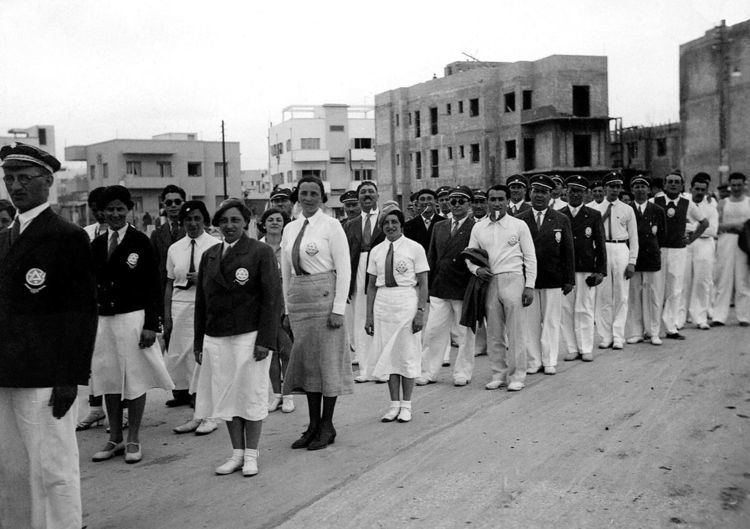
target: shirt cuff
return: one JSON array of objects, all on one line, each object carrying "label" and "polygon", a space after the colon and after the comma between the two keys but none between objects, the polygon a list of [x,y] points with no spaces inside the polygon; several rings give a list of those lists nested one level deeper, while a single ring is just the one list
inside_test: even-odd
[{"label": "shirt cuff", "polygon": [[334,303],[332,311],[333,314],[337,314],[343,316],[345,312],[346,303],[345,301],[342,303]]},{"label": "shirt cuff", "polygon": [[525,284],[525,288],[529,288],[533,289],[535,285],[535,279],[531,280],[530,281],[527,277]]}]

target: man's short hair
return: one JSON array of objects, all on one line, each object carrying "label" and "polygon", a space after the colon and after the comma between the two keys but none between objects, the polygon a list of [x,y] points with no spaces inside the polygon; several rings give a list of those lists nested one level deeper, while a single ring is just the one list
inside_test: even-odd
[{"label": "man's short hair", "polygon": [[356,190],[357,194],[358,195],[361,189],[366,186],[370,186],[374,188],[377,193],[378,189],[378,188],[375,182],[371,181],[363,181],[357,186]]},{"label": "man's short hair", "polygon": [[743,173],[739,172],[734,172],[729,175],[728,180],[729,181],[733,180],[738,179],[742,180],[744,182],[746,181],[746,177]]},{"label": "man's short hair", "polygon": [[693,176],[690,183],[691,187],[695,185],[695,183],[704,183],[708,186],[710,183],[711,178],[710,175],[704,172],[699,172]]},{"label": "man's short hair", "polygon": [[497,184],[490,186],[487,190],[487,197],[489,201],[489,196],[491,191],[496,190],[494,191],[500,190],[504,192],[506,197],[506,199],[509,195],[509,188],[507,185],[503,184]]},{"label": "man's short hair", "polygon": [[88,195],[87,201],[89,208],[96,210],[99,198],[104,191],[106,187],[100,186],[90,191]]},{"label": "man's short hair", "polygon": [[164,202],[166,195],[170,193],[178,193],[185,202],[186,198],[186,194],[185,190],[178,186],[173,184],[168,184],[170,185],[165,186],[162,191],[160,195],[160,202]]}]

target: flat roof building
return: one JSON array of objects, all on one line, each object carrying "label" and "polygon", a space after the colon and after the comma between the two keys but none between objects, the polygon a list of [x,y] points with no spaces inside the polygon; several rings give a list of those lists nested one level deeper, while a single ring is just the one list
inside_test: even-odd
[{"label": "flat roof building", "polygon": [[656,125],[627,127],[621,130],[619,136],[611,142],[611,158],[613,167],[622,168],[626,174],[640,173],[653,177],[664,177],[671,171],[680,168],[682,151],[681,147],[680,124],[673,122]]},{"label": "flat roof building", "polygon": [[501,182],[514,173],[602,174],[609,169],[609,134],[607,57],[554,55],[536,61],[502,62],[455,62],[445,66],[445,75],[410,87],[395,89],[376,95],[375,104],[377,169],[381,196],[403,200],[418,188],[460,184],[483,188]]}]

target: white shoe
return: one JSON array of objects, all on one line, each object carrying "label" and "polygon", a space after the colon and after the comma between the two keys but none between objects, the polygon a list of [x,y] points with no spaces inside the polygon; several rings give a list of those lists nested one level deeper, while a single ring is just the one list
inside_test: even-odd
[{"label": "white shoe", "polygon": [[635,344],[643,342],[643,338],[641,337],[631,337],[626,340],[626,343],[631,344]]},{"label": "white shoe", "polygon": [[391,406],[381,419],[381,422],[393,422],[399,415],[400,409],[399,407]]},{"label": "white shoe", "polygon": [[354,381],[357,383],[363,383],[368,382],[368,378],[363,375],[356,375],[358,376],[354,377]]},{"label": "white shoe", "polygon": [[211,433],[215,431],[218,427],[217,422],[211,419],[205,419],[200,421],[200,425],[195,429],[195,435],[206,435]]},{"label": "white shoe", "polygon": [[459,376],[454,378],[454,386],[465,386],[470,382],[467,378]]},{"label": "white shoe", "polygon": [[256,450],[246,449],[244,455],[244,463],[242,466],[242,475],[245,477],[250,477],[258,474],[258,467],[257,463],[258,455],[258,451]]},{"label": "white shoe", "polygon": [[710,330],[710,325],[707,323],[705,322],[698,325],[698,328],[702,330]]},{"label": "white shoe", "polygon": [[513,381],[508,384],[508,386],[507,390],[510,391],[518,391],[522,390],[525,386],[524,383],[517,381]]},{"label": "white shoe", "polygon": [[622,340],[618,339],[616,339],[613,341],[612,348],[614,350],[622,350],[623,348],[623,344]]},{"label": "white shoe", "polygon": [[507,382],[500,380],[492,380],[486,384],[485,387],[486,390],[495,390],[507,384],[505,383]]},{"label": "white shoe", "polygon": [[544,374],[548,375],[552,375],[556,374],[556,368],[553,366],[545,366],[544,369]]},{"label": "white shoe", "polygon": [[411,421],[412,417],[412,413],[410,408],[401,407],[398,416],[397,420],[402,423]]},{"label": "white shoe", "polygon": [[243,466],[243,459],[239,458],[232,457],[226,461],[226,462],[215,469],[216,474],[221,475],[225,475],[230,474],[242,468]]},{"label": "white shoe", "polygon": [[658,346],[662,345],[662,341],[658,336],[655,336],[651,337],[650,341],[652,345]]},{"label": "white shoe", "polygon": [[570,352],[569,354],[568,352],[564,358],[564,361],[573,361],[577,360],[580,356],[578,352]]},{"label": "white shoe", "polygon": [[582,361],[587,362],[592,362],[593,360],[593,354],[591,353],[583,353],[581,356]]},{"label": "white shoe", "polygon": [[174,428],[173,427],[173,432],[178,434],[189,433],[194,431],[201,425],[201,421],[195,419],[191,419],[185,423]]},{"label": "white shoe", "polygon": [[295,407],[294,401],[292,395],[286,395],[282,397],[282,404],[281,409],[283,413],[290,413],[294,411]]},{"label": "white shoe", "polygon": [[425,377],[421,376],[420,376],[415,379],[415,384],[418,386],[424,386],[436,382],[431,380],[430,380]]},{"label": "white shoe", "polygon": [[280,394],[274,394],[269,402],[268,407],[268,411],[271,412],[275,411],[280,407],[282,403],[282,399]]}]

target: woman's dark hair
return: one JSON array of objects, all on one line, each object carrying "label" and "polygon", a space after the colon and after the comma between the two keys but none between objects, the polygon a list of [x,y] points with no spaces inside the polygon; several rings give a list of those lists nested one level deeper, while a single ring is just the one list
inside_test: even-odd
[{"label": "woman's dark hair", "polygon": [[97,210],[104,210],[108,204],[116,200],[120,200],[127,208],[128,210],[132,210],[134,206],[129,190],[123,186],[119,185],[113,185],[105,188],[101,193],[97,201]]},{"label": "woman's dark hair", "polygon": [[185,218],[189,212],[196,210],[200,211],[204,220],[204,224],[208,225],[210,222],[210,216],[207,209],[205,205],[202,201],[196,200],[191,200],[186,202],[181,206],[178,216],[178,220],[181,225],[184,222]]},{"label": "woman's dark hair", "polygon": [[313,176],[304,176],[298,180],[296,188],[293,191],[291,197],[292,202],[298,202],[298,197],[299,189],[303,183],[314,183],[318,185],[320,189],[322,202],[325,203],[327,202],[327,195],[323,183],[319,177]]},{"label": "woman's dark hair", "polygon": [[402,229],[405,223],[405,218],[403,212],[399,209],[392,209],[386,213],[381,216],[379,223],[380,228],[382,229],[385,221],[387,217],[391,215],[395,215],[399,221]]},{"label": "woman's dark hair", "polygon": [[278,208],[269,208],[263,212],[257,224],[258,232],[263,235],[266,235],[265,223],[270,216],[274,214],[281,214],[283,221],[284,228],[291,220],[285,212]]},{"label": "woman's dark hair", "polygon": [[14,219],[16,214],[16,210],[14,206],[13,206],[11,202],[5,199],[0,199],[0,212],[7,211],[11,219]]}]

